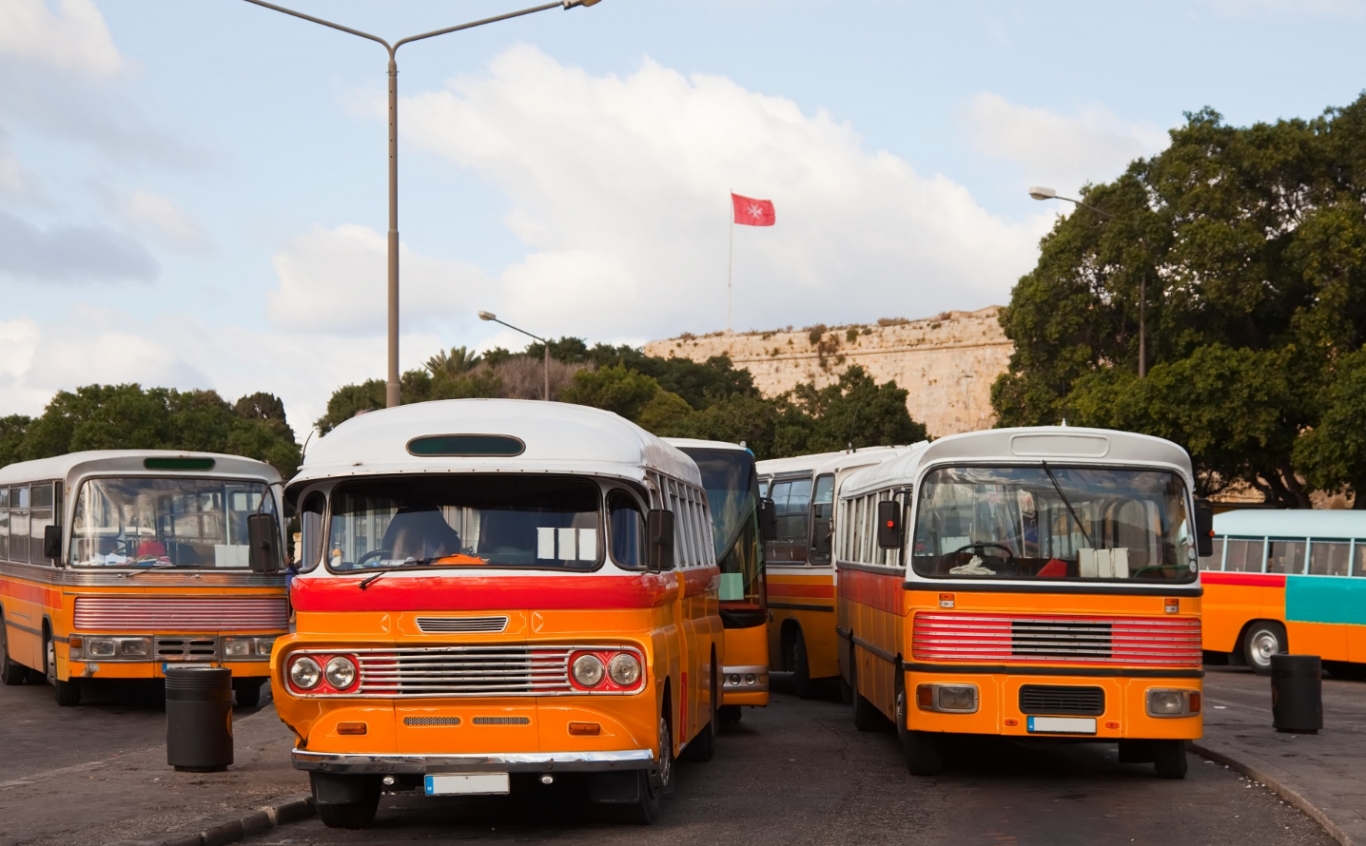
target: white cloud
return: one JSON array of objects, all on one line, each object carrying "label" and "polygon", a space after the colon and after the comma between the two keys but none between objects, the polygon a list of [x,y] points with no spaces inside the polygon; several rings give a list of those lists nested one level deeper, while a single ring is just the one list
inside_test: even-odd
[{"label": "white cloud", "polygon": [[776,201],[778,222],[772,229],[736,228],[735,263],[736,328],[863,319],[890,313],[920,315],[1005,301],[1015,280],[1031,266],[1048,216],[1013,225],[985,212],[963,187],[941,176],[921,176],[909,163],[888,153],[867,151],[853,129],[823,112],[807,116],[790,100],[749,92],[725,77],[686,76],[648,60],[632,75],[596,77],[559,63],[533,47],[519,46],[497,58],[488,75],[451,81],[447,90],[418,94],[403,105],[406,140],[477,171],[505,191],[512,206],[504,221],[529,247],[526,259],[503,272],[506,317],[548,333],[603,338],[644,337],[717,328],[725,321],[729,190]]},{"label": "white cloud", "polygon": [[[314,228],[277,252],[272,262],[281,284],[267,295],[266,317],[276,326],[302,332],[384,332],[387,316],[387,236],[362,225],[343,225],[334,229]],[[403,325],[433,326],[436,321],[456,315],[468,317],[492,301],[491,283],[478,268],[415,254],[400,244],[400,303]]]},{"label": "white cloud", "polygon": [[114,44],[101,13],[91,0],[61,0],[56,10],[43,0],[4,0],[0,5],[0,54],[43,65],[52,69],[75,72],[98,78],[112,77],[124,69],[125,63]]},{"label": "white cloud", "polygon": [[6,134],[0,126],[0,199],[41,204],[47,204],[49,199],[38,177],[18,159],[8,147]]},{"label": "white cloud", "polygon": [[151,235],[173,246],[185,249],[198,250],[207,248],[210,243],[209,235],[171,198],[147,192],[134,192],[123,201],[121,211],[125,220],[132,228],[141,233]]},{"label": "white cloud", "polygon": [[1103,106],[1085,106],[1072,115],[1061,115],[1044,109],[1015,105],[997,95],[983,92],[976,95],[959,113],[960,124],[971,145],[989,157],[1018,164],[1023,172],[1024,182],[1047,185],[1063,192],[1073,192],[1083,184],[1109,181],[1119,176],[1133,159],[1152,155],[1166,148],[1169,140],[1165,130],[1149,125],[1125,122]]}]

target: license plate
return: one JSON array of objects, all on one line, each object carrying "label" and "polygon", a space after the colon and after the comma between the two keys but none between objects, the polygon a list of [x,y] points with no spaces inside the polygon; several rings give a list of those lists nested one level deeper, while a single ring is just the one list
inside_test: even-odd
[{"label": "license plate", "polygon": [[426,795],[432,796],[441,795],[483,795],[506,794],[510,792],[508,773],[485,773],[481,774],[426,775],[424,787]]},{"label": "license plate", "polygon": [[1078,734],[1095,734],[1097,729],[1097,721],[1093,718],[1034,717],[1033,717],[1028,717],[1027,730],[1031,733]]}]

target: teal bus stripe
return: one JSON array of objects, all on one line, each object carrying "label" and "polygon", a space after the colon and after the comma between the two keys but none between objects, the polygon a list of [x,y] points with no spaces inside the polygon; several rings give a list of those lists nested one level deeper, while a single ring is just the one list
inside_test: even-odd
[{"label": "teal bus stripe", "polygon": [[1286,619],[1290,621],[1320,623],[1366,625],[1366,578],[1333,576],[1303,576],[1289,575],[1286,581]]}]

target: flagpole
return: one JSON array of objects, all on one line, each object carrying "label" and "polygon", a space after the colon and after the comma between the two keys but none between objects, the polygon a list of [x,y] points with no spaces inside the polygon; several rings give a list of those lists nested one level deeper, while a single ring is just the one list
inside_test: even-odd
[{"label": "flagpole", "polygon": [[732,330],[732,298],[733,276],[733,246],[734,220],[735,216],[734,207],[734,201],[732,198],[732,208],[730,216],[728,261],[727,311],[727,324],[726,329],[729,334]]}]

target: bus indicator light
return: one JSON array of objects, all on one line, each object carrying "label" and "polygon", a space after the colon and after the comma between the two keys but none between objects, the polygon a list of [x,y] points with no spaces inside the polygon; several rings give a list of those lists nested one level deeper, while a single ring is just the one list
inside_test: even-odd
[{"label": "bus indicator light", "polygon": [[1012,718],[1007,718],[1003,720],[1003,724],[1007,727],[1017,727],[1019,723],[1018,719]]},{"label": "bus indicator light", "polygon": [[1164,609],[1165,613],[1172,614],[1178,613],[1180,609],[1180,602],[1179,598],[1164,598]]},{"label": "bus indicator light", "polygon": [[944,608],[954,608],[956,603],[955,597],[955,593],[939,593],[939,607]]},{"label": "bus indicator light", "polygon": [[1107,721],[1105,724],[1105,728],[1111,730],[1118,730],[1121,726],[1120,722],[1116,721]]},{"label": "bus indicator light", "polygon": [[581,736],[597,736],[601,734],[601,724],[593,722],[570,722],[568,725],[568,731],[570,735]]}]

